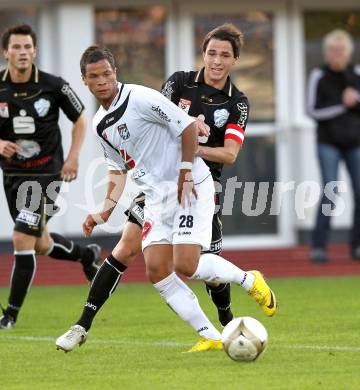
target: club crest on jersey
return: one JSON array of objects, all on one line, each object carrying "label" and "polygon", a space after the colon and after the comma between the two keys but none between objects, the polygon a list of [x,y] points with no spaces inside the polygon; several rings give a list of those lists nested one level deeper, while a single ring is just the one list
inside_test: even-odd
[{"label": "club crest on jersey", "polygon": [[192,102],[193,101],[182,98],[180,98],[180,100],[178,106],[184,111],[185,111],[188,115],[190,107],[192,103]]},{"label": "club crest on jersey", "polygon": [[38,100],[34,103],[34,105],[35,109],[40,117],[44,117],[49,112],[50,106],[50,101],[46,99],[42,98]]},{"label": "club crest on jersey", "polygon": [[226,109],[219,109],[214,112],[214,123],[216,127],[220,128],[225,125],[226,122],[230,114]]},{"label": "club crest on jersey", "polygon": [[5,118],[9,118],[9,112],[8,103],[4,102],[0,102],[0,117]]},{"label": "club crest on jersey", "polygon": [[124,141],[129,139],[130,138],[130,134],[129,132],[126,124],[120,124],[117,129],[119,133],[120,136]]}]

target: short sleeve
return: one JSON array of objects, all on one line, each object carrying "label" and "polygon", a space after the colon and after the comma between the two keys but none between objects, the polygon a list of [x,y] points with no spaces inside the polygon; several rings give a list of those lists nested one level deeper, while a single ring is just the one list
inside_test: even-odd
[{"label": "short sleeve", "polygon": [[169,100],[159,92],[149,88],[144,87],[136,90],[136,108],[140,116],[144,119],[154,123],[158,123],[162,125],[162,127],[166,128],[175,136],[180,136],[184,129],[190,125],[195,119],[186,114],[182,109]]},{"label": "short sleeve", "polygon": [[68,83],[64,80],[60,78],[60,82],[58,94],[59,104],[62,110],[71,122],[75,122],[79,118],[81,114],[84,109],[84,105],[83,104],[77,95]]},{"label": "short sleeve", "polygon": [[243,143],[245,135],[245,131],[248,120],[249,112],[249,105],[248,100],[245,96],[238,98],[238,100],[233,106],[226,125],[224,139],[231,139],[241,144]]}]

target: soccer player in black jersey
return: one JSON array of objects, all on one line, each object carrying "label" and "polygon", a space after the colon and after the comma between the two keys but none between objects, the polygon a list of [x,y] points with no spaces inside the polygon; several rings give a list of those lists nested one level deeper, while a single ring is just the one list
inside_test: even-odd
[{"label": "soccer player in black jersey", "polygon": [[[63,79],[41,71],[33,63],[36,53],[36,35],[29,25],[17,25],[7,30],[2,37],[2,45],[8,65],[6,69],[0,72],[0,163],[3,173],[4,188],[10,212],[15,224],[13,232],[14,266],[11,278],[8,305],[0,319],[0,329],[9,329],[14,327],[18,314],[34,276],[36,268],[36,254],[47,255],[56,259],[80,261],[87,280],[92,281],[98,268],[97,264],[100,257],[100,247],[94,243],[84,248],[56,233],[49,233],[46,225],[48,220],[57,210],[55,203],[62,181],[70,182],[77,178],[79,153],[85,136],[86,124],[82,103],[69,85]],[[60,129],[58,123],[60,108],[73,123],[71,148],[64,162]]]},{"label": "soccer player in black jersey", "polygon": [[[219,183],[223,164],[231,164],[235,162],[243,141],[248,115],[248,100],[232,83],[228,73],[239,57],[243,34],[232,24],[225,24],[208,33],[203,43],[203,55],[205,66],[200,72],[177,72],[171,76],[163,86],[162,93],[192,116],[201,116],[210,127],[209,139],[200,139],[197,155],[202,157],[210,168],[214,181]],[[115,289],[118,282],[128,266],[132,264],[137,255],[141,250],[141,235],[143,220],[143,210],[146,200],[143,194],[138,194],[127,211],[128,219],[121,238],[109,257],[103,263],[93,282],[81,317],[71,329],[56,340],[57,347],[68,352],[85,341],[93,320],[99,310]],[[259,303],[265,314],[272,316],[277,310],[275,297],[258,271],[247,272],[248,280],[244,281],[243,287],[247,290],[249,295]],[[217,307],[221,324],[226,325],[233,317],[230,308],[230,284],[207,284],[207,289]],[[219,211],[213,217],[212,245],[209,253],[203,254],[216,262],[222,246],[222,232]],[[83,225],[84,233],[89,236],[99,221],[106,221],[116,205],[117,199],[105,199],[111,206],[102,213],[88,216]],[[195,352],[211,349],[211,345],[199,342],[190,351]],[[83,79],[86,72],[82,69]],[[106,75],[104,72],[104,90]]]},{"label": "soccer player in black jersey", "polygon": [[[248,100],[244,94],[238,90],[229,77],[230,70],[239,57],[242,40],[242,33],[230,24],[225,24],[209,32],[204,39],[202,47],[204,66],[199,72],[176,72],[163,84],[162,93],[190,115],[195,116],[202,115],[205,121],[210,127],[210,137],[199,137],[198,156],[202,157],[210,169],[216,188],[220,188],[220,181],[223,164],[231,164],[235,162],[242,145],[249,112],[249,105]],[[233,317],[230,307],[230,284],[212,284],[206,283],[207,290],[218,310],[219,320],[224,327]],[[222,250],[222,229],[220,204],[217,196],[217,208],[213,218],[212,243],[208,253],[220,254]]]}]

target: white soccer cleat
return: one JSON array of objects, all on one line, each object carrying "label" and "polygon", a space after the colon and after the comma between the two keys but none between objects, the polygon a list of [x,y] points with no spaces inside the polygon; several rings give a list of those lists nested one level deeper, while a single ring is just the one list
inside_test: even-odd
[{"label": "white soccer cleat", "polygon": [[62,350],[66,352],[69,352],[73,350],[77,345],[81,346],[86,341],[87,337],[87,333],[84,327],[83,327],[79,325],[75,325],[70,328],[71,329],[61,336],[57,338],[56,343],[57,350],[61,349]]}]

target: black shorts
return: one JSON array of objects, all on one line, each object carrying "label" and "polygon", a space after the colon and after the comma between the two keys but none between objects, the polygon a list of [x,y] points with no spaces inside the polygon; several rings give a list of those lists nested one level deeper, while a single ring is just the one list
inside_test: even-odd
[{"label": "black shorts", "polygon": [[32,176],[18,176],[4,175],[4,188],[10,213],[15,225],[14,230],[40,238],[44,228],[49,219],[59,210],[55,203],[56,199],[61,187],[62,181],[60,175],[56,175]]},{"label": "black shorts", "polygon": [[[128,221],[137,225],[142,229],[144,219],[145,193],[140,193],[134,198],[129,207],[125,212],[128,217]],[[212,237],[210,249],[203,253],[207,253],[220,254],[222,250],[222,230],[221,213],[221,209],[218,212],[214,214],[212,222]],[[219,205],[219,199],[217,196],[216,200],[216,204]]]},{"label": "black shorts", "polygon": [[144,219],[145,195],[144,193],[139,193],[132,201],[129,207],[125,212],[125,215],[129,216],[128,217],[128,222],[133,222],[131,223],[137,224],[142,230]]}]

